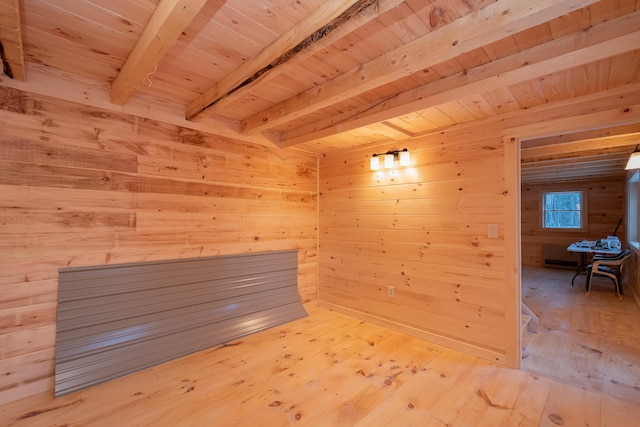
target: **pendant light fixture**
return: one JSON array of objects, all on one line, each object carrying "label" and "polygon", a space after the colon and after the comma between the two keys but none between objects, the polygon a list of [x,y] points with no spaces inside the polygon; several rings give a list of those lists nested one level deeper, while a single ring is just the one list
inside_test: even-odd
[{"label": "pendant light fixture", "polygon": [[640,169],[640,152],[638,146],[637,144],[634,150],[628,160],[625,170]]}]

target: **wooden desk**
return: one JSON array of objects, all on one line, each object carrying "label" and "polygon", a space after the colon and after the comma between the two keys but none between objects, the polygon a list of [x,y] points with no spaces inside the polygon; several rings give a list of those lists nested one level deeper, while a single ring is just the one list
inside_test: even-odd
[{"label": "wooden desk", "polygon": [[586,270],[587,265],[591,262],[591,256],[587,261],[587,254],[599,254],[615,256],[622,252],[621,248],[611,249],[605,249],[601,247],[597,246],[589,246],[581,245],[581,242],[575,242],[567,247],[567,251],[571,252],[580,253],[580,261],[577,269],[575,274],[572,279],[572,286],[574,285],[574,281],[576,277]]}]

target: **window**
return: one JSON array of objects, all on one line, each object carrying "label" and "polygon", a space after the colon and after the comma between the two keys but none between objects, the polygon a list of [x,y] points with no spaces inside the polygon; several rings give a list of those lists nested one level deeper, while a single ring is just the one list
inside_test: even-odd
[{"label": "window", "polygon": [[545,192],[542,196],[542,220],[543,228],[560,229],[572,229],[579,230],[583,228],[583,220],[584,216],[583,209],[583,191],[566,191],[564,192]]}]

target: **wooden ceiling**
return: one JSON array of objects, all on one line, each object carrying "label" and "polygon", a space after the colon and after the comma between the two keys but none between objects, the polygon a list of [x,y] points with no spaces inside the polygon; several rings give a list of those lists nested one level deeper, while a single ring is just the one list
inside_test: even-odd
[{"label": "wooden ceiling", "polygon": [[[22,80],[47,92],[76,100],[217,133],[223,136],[282,147],[294,147],[320,154],[356,146],[402,140],[477,119],[509,114],[557,102],[580,103],[583,97],[629,85],[637,92],[640,81],[640,0],[111,0],[6,0],[0,6],[0,35],[7,67],[15,80]],[[523,181],[584,179],[598,171],[604,179],[625,174],[621,167],[638,142],[640,127],[627,125],[614,129],[590,129],[586,123],[583,132],[523,142]]]}]

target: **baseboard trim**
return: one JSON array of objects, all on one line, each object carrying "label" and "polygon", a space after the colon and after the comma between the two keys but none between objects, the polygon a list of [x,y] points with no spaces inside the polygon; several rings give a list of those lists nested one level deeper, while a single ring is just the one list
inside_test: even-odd
[{"label": "baseboard trim", "polygon": [[436,334],[376,316],[327,302],[318,300],[317,306],[347,315],[354,318],[369,322],[373,324],[395,330],[420,339],[477,357],[506,366],[506,359],[505,355],[497,352],[459,341]]}]

